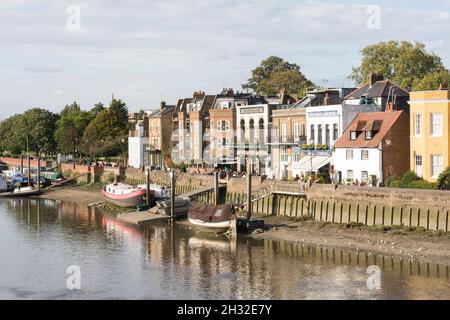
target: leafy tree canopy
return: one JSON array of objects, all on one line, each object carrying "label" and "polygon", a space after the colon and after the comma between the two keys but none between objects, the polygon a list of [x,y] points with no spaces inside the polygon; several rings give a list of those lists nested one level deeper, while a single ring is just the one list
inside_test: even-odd
[{"label": "leafy tree canopy", "polygon": [[286,89],[289,93],[303,95],[307,88],[315,85],[305,77],[300,70],[300,66],[296,64],[292,64],[276,56],[271,56],[262,61],[260,65],[252,71],[252,77],[248,79],[247,83],[242,85],[243,89],[249,89],[258,94],[265,95],[274,95],[280,92],[281,89]]},{"label": "leafy tree canopy", "polygon": [[444,72],[448,72],[444,66],[440,58],[432,52],[427,52],[424,44],[418,42],[414,43],[404,41],[400,42],[396,41],[391,41],[387,42],[382,42],[365,47],[361,52],[362,56],[361,65],[353,68],[352,74],[348,77],[353,80],[359,85],[368,82],[369,76],[372,72],[383,75],[385,79],[390,79],[398,85],[407,89],[411,89],[416,84],[431,74]]},{"label": "leafy tree canopy", "polygon": [[79,105],[75,102],[71,105],[67,105],[60,114],[60,117],[56,124],[55,138],[57,142],[58,147],[58,151],[66,154],[71,153],[77,148],[81,142],[85,129],[89,123],[91,118],[90,112],[82,111]]}]

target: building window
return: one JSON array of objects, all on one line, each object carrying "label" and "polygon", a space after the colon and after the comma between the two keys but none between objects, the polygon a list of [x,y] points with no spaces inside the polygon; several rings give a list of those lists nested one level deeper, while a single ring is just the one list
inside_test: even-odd
[{"label": "building window", "polygon": [[367,140],[371,140],[373,136],[372,131],[366,131],[365,134],[365,139]]},{"label": "building window", "polygon": [[286,123],[282,123],[281,126],[281,140],[282,142],[286,142],[287,140],[287,125]]},{"label": "building window", "polygon": [[423,174],[422,173],[423,158],[422,155],[415,155],[415,172],[418,177],[422,177]]},{"label": "building window", "polygon": [[347,180],[353,180],[354,176],[353,177],[353,172],[352,170],[348,170],[347,173]]},{"label": "building window", "polygon": [[338,126],[339,125],[335,124],[333,126],[333,139],[335,142],[338,138]]},{"label": "building window", "polygon": [[221,109],[228,109],[230,108],[230,104],[232,103],[228,102],[222,102],[221,105]]},{"label": "building window", "polygon": [[430,117],[431,123],[431,135],[434,136],[442,136],[442,120],[443,118],[442,113],[431,113]]},{"label": "building window", "polygon": [[229,126],[230,122],[227,120],[220,120],[222,121],[218,121],[218,124],[217,131],[222,131],[224,132],[229,130]]},{"label": "building window", "polygon": [[299,148],[294,148],[293,153],[293,162],[299,162],[301,160],[300,153],[298,149]]},{"label": "building window", "polygon": [[294,140],[297,142],[299,140],[300,134],[300,124],[298,123],[294,123],[293,127],[294,129]]},{"label": "building window", "polygon": [[416,136],[420,136],[422,132],[422,114],[414,114],[414,135]]},{"label": "building window", "polygon": [[287,146],[281,146],[281,152],[280,150],[281,158],[281,162],[288,162],[288,151]]},{"label": "building window", "polygon": [[255,126],[254,121],[252,118],[249,123],[249,140],[252,145],[255,141],[254,142],[255,136]]},{"label": "building window", "polygon": [[224,148],[229,146],[230,144],[230,140],[227,138],[220,138],[218,139],[217,140],[217,147],[220,148]]},{"label": "building window", "polygon": [[369,160],[369,151],[367,150],[361,150],[361,160]]},{"label": "building window", "polygon": [[259,147],[261,147],[261,145],[265,144],[265,128],[264,121],[265,120],[261,119],[259,121],[259,140],[258,138]]},{"label": "building window", "polygon": [[240,132],[241,130],[240,134],[241,136],[240,135],[241,140],[240,138],[242,144],[245,143],[245,121],[242,119],[241,118],[240,125]]},{"label": "building window", "polygon": [[350,134],[350,140],[356,140],[357,136],[357,133],[355,131],[351,131]]},{"label": "building window", "polygon": [[317,143],[320,145],[324,144],[323,143],[323,127],[322,125],[318,125],[318,139]]},{"label": "building window", "polygon": [[443,156],[441,155],[431,155],[431,169],[432,177],[435,178],[439,177],[439,176],[443,171]]},{"label": "building window", "polygon": [[361,174],[361,182],[367,182],[368,180],[368,172],[366,171],[362,171]]},{"label": "building window", "polygon": [[315,141],[315,129],[314,125],[311,125],[310,134],[310,139],[312,142],[313,145]]},{"label": "building window", "polygon": [[346,159],[349,160],[353,160],[353,150],[346,150]]},{"label": "building window", "polygon": [[330,127],[328,124],[324,127],[326,128],[325,131],[325,138],[326,144],[327,146],[331,146],[331,142],[330,139],[331,139],[330,132]]}]

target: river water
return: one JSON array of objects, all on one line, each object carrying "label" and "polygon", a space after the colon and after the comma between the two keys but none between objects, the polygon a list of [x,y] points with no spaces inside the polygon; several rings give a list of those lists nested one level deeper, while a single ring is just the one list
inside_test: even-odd
[{"label": "river water", "polygon": [[[235,243],[224,237],[201,234],[184,226],[171,227],[166,225],[155,226],[139,229],[122,224],[94,209],[74,204],[45,200],[0,200],[0,299],[430,299],[450,299],[449,267],[415,263],[395,258],[308,246],[288,242],[242,238]],[[67,273],[69,266],[75,266],[80,273],[80,290],[69,290],[66,283],[73,284],[76,274]],[[368,268],[376,273],[368,274]]]}]

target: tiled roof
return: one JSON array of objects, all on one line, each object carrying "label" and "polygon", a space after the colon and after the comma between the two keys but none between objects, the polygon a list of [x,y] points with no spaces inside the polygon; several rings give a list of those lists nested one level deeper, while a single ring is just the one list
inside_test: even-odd
[{"label": "tiled roof", "polygon": [[[375,148],[379,146],[381,142],[396,122],[406,111],[387,111],[385,112],[359,113],[353,121],[352,121],[343,134],[337,141],[334,146],[336,148]],[[372,139],[366,141],[365,135],[365,131],[373,131]],[[350,133],[356,131],[358,134],[356,140],[350,140]]]},{"label": "tiled roof", "polygon": [[390,88],[393,87],[395,88],[393,94],[399,97],[408,97],[409,93],[394,84],[388,80],[382,80],[384,81],[379,81],[372,85],[366,84],[362,86],[345,97],[344,100],[353,99],[359,99],[363,96],[370,98],[388,97]]}]

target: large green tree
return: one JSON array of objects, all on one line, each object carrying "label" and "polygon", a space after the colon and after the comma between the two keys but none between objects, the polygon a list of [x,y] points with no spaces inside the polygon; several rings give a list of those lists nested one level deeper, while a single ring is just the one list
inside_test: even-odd
[{"label": "large green tree", "polygon": [[349,78],[354,80],[358,85],[368,82],[369,76],[372,72],[383,76],[387,79],[391,80],[401,87],[408,89],[412,89],[414,84],[435,73],[448,72],[442,63],[441,58],[432,52],[428,52],[424,44],[418,42],[414,43],[403,41],[389,41],[387,42],[382,42],[367,46],[361,51],[362,59],[360,66],[354,67],[352,73]]},{"label": "large green tree", "polygon": [[109,107],[98,113],[96,117],[91,121],[84,131],[83,142],[83,151],[88,154],[96,156],[110,156],[122,153],[126,147],[125,143],[128,133],[128,111],[125,103],[120,100],[113,99]]},{"label": "large green tree", "polygon": [[20,115],[16,115],[3,121],[0,126],[0,136],[2,140],[1,146],[4,151],[8,151],[17,154],[27,151],[31,153],[40,152],[48,155],[50,154],[54,154],[56,150],[56,143],[54,138],[55,128],[55,124],[58,119],[58,115],[52,113],[46,110],[38,108],[33,108]]},{"label": "large green tree", "polygon": [[415,91],[419,91],[434,90],[438,89],[441,85],[447,85],[447,87],[450,83],[450,72],[448,71],[442,71],[440,72],[436,72],[428,74],[424,77],[421,79],[416,79],[416,81],[414,81],[412,89]]},{"label": "large green tree", "polygon": [[260,66],[252,70],[252,75],[250,79],[248,79],[247,83],[242,85],[243,89],[249,89],[258,94],[265,95],[273,95],[279,93],[281,89],[286,89],[289,93],[302,95],[310,87],[315,85],[305,77],[300,70],[300,65],[290,63],[279,57],[275,56],[271,56],[261,62]]},{"label": "large green tree", "polygon": [[60,114],[60,117],[56,124],[55,138],[58,146],[58,151],[65,154],[73,153],[81,144],[85,129],[89,124],[91,117],[89,112],[81,110],[80,106],[75,102],[70,105],[66,105]]}]

